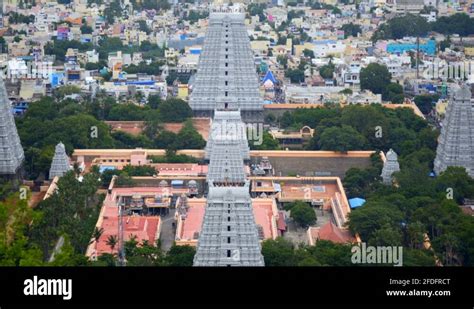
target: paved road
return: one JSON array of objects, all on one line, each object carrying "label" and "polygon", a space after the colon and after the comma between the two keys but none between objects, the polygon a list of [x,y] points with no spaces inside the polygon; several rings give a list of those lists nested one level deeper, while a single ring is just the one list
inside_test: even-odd
[{"label": "paved road", "polygon": [[[284,238],[291,241],[297,248],[299,244],[308,244],[309,242],[307,235],[307,229],[298,226],[290,217],[288,212],[286,212],[287,224],[287,230],[285,234],[284,233]],[[314,209],[317,218],[317,222],[314,226],[320,227],[324,225],[331,220],[331,214],[327,211],[322,212],[322,211],[318,209]]]},{"label": "paved road", "polygon": [[160,237],[162,250],[167,251],[171,248],[175,239],[176,228],[172,226],[174,222],[175,223],[174,217],[175,209],[170,209],[170,211],[167,215],[163,216],[161,216],[162,224]]}]

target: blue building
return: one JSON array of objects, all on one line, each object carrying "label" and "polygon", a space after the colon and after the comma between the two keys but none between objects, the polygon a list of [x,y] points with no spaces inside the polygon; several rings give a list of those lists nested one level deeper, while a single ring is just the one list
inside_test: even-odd
[{"label": "blue building", "polygon": [[[417,49],[417,44],[415,43],[389,43],[386,50],[388,53],[395,54],[401,54],[405,52],[412,51],[416,51]],[[420,51],[433,56],[436,54],[436,44],[435,40],[430,40],[423,44],[420,43],[419,47]]]}]

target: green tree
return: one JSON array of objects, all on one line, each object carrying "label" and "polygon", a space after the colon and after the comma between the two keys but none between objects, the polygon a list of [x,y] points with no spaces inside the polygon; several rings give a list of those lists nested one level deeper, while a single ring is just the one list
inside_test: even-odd
[{"label": "green tree", "polygon": [[155,167],[148,165],[140,165],[138,166],[126,165],[122,170],[123,173],[125,173],[130,176],[152,176],[157,174]]},{"label": "green tree", "polygon": [[98,242],[104,231],[104,229],[103,228],[99,228],[95,227],[94,231],[92,236],[95,241]]},{"label": "green tree", "polygon": [[387,87],[385,96],[387,100],[388,100],[392,103],[397,104],[403,103],[404,98],[403,91],[403,87],[400,85],[396,83],[389,83]]},{"label": "green tree", "polygon": [[351,261],[351,252],[352,244],[340,244],[334,243],[330,241],[324,240],[318,240],[315,246],[308,247],[306,248],[313,257],[323,266],[354,266]]},{"label": "green tree", "polygon": [[469,35],[474,34],[474,18],[470,18],[468,14],[462,13],[458,13],[448,16],[442,16],[437,19],[432,25],[432,29],[437,32],[449,35],[450,34],[458,34],[463,37]]},{"label": "green tree", "polygon": [[167,265],[172,266],[186,267],[190,267],[193,265],[193,261],[196,251],[194,247],[187,245],[181,246],[173,245],[170,249],[166,255],[166,261]]},{"label": "green tree", "polygon": [[458,167],[450,166],[443,172],[439,176],[436,180],[437,184],[436,184],[438,191],[445,192],[452,192],[454,196],[452,196],[457,203],[461,204],[465,198],[474,198],[474,181],[467,173],[464,167]]},{"label": "green tree", "polygon": [[180,99],[175,98],[171,98],[161,103],[158,107],[158,110],[160,114],[161,119],[165,122],[181,122],[191,117],[192,117],[192,111],[188,103]]},{"label": "green tree", "polygon": [[193,125],[191,121],[187,120],[183,127],[177,135],[177,139],[168,147],[174,149],[203,149],[206,143],[202,136],[196,130]]},{"label": "green tree", "polygon": [[393,18],[388,21],[380,26],[374,34],[372,38],[374,42],[381,39],[400,39],[407,36],[425,36],[431,28],[426,19],[418,15],[409,14],[405,14],[405,15]]},{"label": "green tree", "polygon": [[344,32],[344,36],[346,39],[351,36],[356,37],[357,37],[359,33],[362,33],[362,29],[361,29],[360,25],[355,24],[351,23],[347,23],[349,24],[344,24],[341,28]]},{"label": "green tree", "polygon": [[108,120],[121,121],[125,120],[128,121],[137,121],[145,119],[149,111],[140,106],[133,104],[117,104],[111,108],[107,118]]},{"label": "green tree", "polygon": [[403,250],[403,266],[409,267],[412,266],[426,266],[431,267],[435,266],[435,259],[432,252],[425,250],[405,248]]},{"label": "green tree", "polygon": [[306,203],[298,203],[291,208],[290,213],[290,217],[300,226],[305,228],[314,224],[317,220],[315,212],[312,207],[311,207]]},{"label": "green tree", "polygon": [[402,212],[393,206],[385,202],[377,202],[369,200],[362,207],[353,211],[349,215],[349,228],[354,234],[358,232],[362,239],[371,241],[378,229],[388,226],[394,229],[400,229],[400,224],[403,220],[403,216]]},{"label": "green tree", "polygon": [[433,109],[433,103],[437,101],[440,97],[437,95],[419,95],[415,96],[414,101],[417,106],[423,114],[429,114]]},{"label": "green tree", "polygon": [[277,62],[281,65],[286,68],[288,63],[288,59],[287,56],[283,55],[278,55],[277,58]]},{"label": "green tree", "polygon": [[305,78],[304,71],[300,69],[290,69],[285,72],[285,77],[289,78],[292,84],[293,83],[299,83],[304,82]]},{"label": "green tree", "polygon": [[92,34],[93,30],[92,27],[86,25],[82,25],[80,28],[82,34]]},{"label": "green tree", "polygon": [[149,95],[148,98],[148,106],[153,109],[157,109],[162,101],[160,95]]},{"label": "green tree", "polygon": [[308,58],[312,59],[315,58],[314,51],[309,49],[304,49],[303,51],[303,55]]},{"label": "green tree", "polygon": [[262,137],[261,144],[258,138],[256,139],[249,138],[249,145],[252,150],[276,150],[280,149],[280,148],[278,140],[274,139],[272,135],[266,131],[262,133]]},{"label": "green tree", "polygon": [[118,242],[118,239],[116,235],[109,235],[109,236],[106,241],[106,243],[111,249],[111,253],[112,253],[116,246]]},{"label": "green tree", "polygon": [[331,127],[326,129],[320,134],[319,141],[319,148],[322,150],[329,150],[333,151],[346,152],[350,150],[362,150],[366,148],[367,142],[364,136],[351,127],[345,125],[341,127]]},{"label": "green tree", "polygon": [[265,266],[295,266],[295,257],[293,244],[289,241],[281,237],[277,237],[275,240],[271,239],[264,240],[262,243],[262,255],[264,256]]},{"label": "green tree", "polygon": [[335,65],[331,62],[329,62],[329,64],[321,66],[319,70],[320,75],[325,79],[332,79],[334,76]]},{"label": "green tree", "polygon": [[18,193],[9,195],[5,200],[0,200],[0,266],[40,266],[43,264],[41,252],[37,247],[29,241],[27,233],[29,224],[34,220],[39,220],[41,216],[40,212],[36,212],[28,206],[27,199],[21,199]]},{"label": "green tree", "polygon": [[386,66],[376,63],[370,63],[367,67],[362,69],[360,75],[360,83],[361,89],[366,89],[372,91],[373,93],[385,95],[387,94],[387,87],[391,82],[391,75],[388,70]]}]

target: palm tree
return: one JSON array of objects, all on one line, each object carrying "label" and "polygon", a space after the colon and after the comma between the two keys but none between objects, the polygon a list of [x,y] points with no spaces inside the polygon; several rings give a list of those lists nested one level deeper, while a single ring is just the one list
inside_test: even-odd
[{"label": "palm tree", "polygon": [[[93,237],[94,241],[98,243],[98,242],[104,231],[104,229],[103,228],[99,228],[95,227],[93,234]],[[92,240],[91,243],[93,242]]]},{"label": "palm tree", "polygon": [[107,240],[106,243],[111,249],[112,254],[113,252],[113,251],[118,242],[117,236],[115,235],[110,235]]}]

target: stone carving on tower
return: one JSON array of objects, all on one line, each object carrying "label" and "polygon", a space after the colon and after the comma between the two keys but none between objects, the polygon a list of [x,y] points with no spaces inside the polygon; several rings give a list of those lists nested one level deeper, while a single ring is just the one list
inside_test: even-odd
[{"label": "stone carving on tower", "polygon": [[393,180],[393,173],[400,171],[399,163],[398,160],[398,156],[394,150],[390,149],[386,154],[386,161],[384,162],[382,171],[381,176],[384,184],[391,185]]},{"label": "stone carving on tower", "polygon": [[436,156],[434,163],[434,170],[438,175],[451,166],[455,166],[464,167],[470,176],[474,178],[474,108],[471,99],[471,92],[467,84],[459,87],[453,94],[447,107],[445,118],[443,121]]},{"label": "stone carving on tower", "polygon": [[13,176],[18,174],[24,160],[24,152],[20,141],[12,111],[12,109],[3,80],[0,77],[0,176]]},{"label": "stone carving on tower", "polygon": [[250,159],[249,151],[250,151],[247,139],[247,133],[245,124],[242,121],[239,110],[215,110],[211,126],[211,134],[209,135],[207,144],[205,150],[205,159],[209,160],[210,156],[215,145],[223,142],[224,141],[234,141],[238,143],[242,157],[246,160]]},{"label": "stone carving on tower", "polygon": [[61,177],[70,170],[71,170],[71,167],[69,161],[69,157],[67,156],[64,144],[60,142],[56,145],[55,149],[55,153],[52,162],[49,173],[49,179],[51,180],[55,178],[56,176]]},{"label": "stone carving on tower", "polygon": [[[249,151],[246,137],[229,129],[224,131],[217,130],[211,131],[206,150],[209,161],[207,180],[209,188],[205,213],[194,262],[194,266],[264,266],[259,239],[258,229],[255,223],[249,190],[249,183],[246,177],[244,159],[249,157]],[[241,123],[240,115],[231,111],[222,111],[216,110],[215,117],[231,118],[237,115],[240,119],[235,119],[235,123]],[[226,117],[220,113],[228,113]]]},{"label": "stone carving on tower", "polygon": [[193,85],[193,90],[190,96],[190,106],[196,116],[209,117],[213,115],[215,109],[240,109],[244,122],[263,122],[263,100],[259,91],[259,81],[247,31],[244,21],[245,13],[239,10],[224,7],[220,9],[215,8],[211,9],[209,20],[209,26],[207,30],[202,52],[200,56],[197,73]]},{"label": "stone carving on tower", "polygon": [[214,117],[206,148],[205,158],[209,161],[207,178],[208,188],[207,203],[193,266],[264,266],[258,230],[253,213],[252,202],[250,195],[249,183],[246,177],[244,160],[250,159],[247,137],[242,117],[247,114],[248,119],[261,116],[262,102],[258,92],[258,82],[246,31],[243,21],[243,12],[211,11],[210,23],[191,99],[191,106],[195,112],[207,110]]}]

